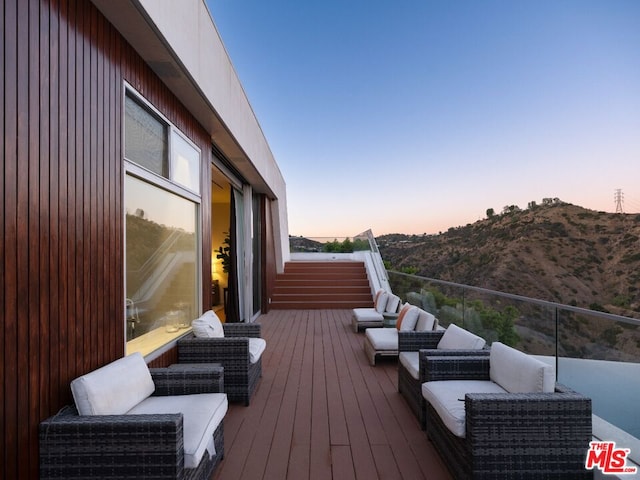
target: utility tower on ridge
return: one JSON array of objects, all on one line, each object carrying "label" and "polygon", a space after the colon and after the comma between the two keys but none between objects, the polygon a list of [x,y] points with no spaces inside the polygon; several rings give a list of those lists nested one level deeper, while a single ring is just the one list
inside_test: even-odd
[{"label": "utility tower on ridge", "polygon": [[623,205],[624,201],[624,195],[621,189],[617,189],[615,190],[614,199],[616,204],[616,208],[615,213],[624,213]]}]

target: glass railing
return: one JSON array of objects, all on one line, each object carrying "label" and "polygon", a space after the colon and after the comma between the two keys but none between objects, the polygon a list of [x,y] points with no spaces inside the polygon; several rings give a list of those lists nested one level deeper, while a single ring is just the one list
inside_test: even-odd
[{"label": "glass railing", "polygon": [[637,413],[640,392],[640,320],[551,302],[397,272],[388,271],[392,291],[406,301],[434,314],[442,327],[455,323],[485,338],[489,344],[500,341],[555,365],[558,381],[592,398],[593,412],[598,418],[594,419],[594,435],[598,436],[596,430],[604,428],[632,436],[635,442],[640,437],[640,417]]}]

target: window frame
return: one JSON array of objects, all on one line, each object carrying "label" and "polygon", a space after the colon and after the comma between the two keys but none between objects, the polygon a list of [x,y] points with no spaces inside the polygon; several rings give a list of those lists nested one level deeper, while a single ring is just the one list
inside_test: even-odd
[{"label": "window frame", "polygon": [[[124,188],[126,176],[131,176],[152,186],[178,196],[194,203],[195,207],[196,268],[195,275],[195,288],[196,314],[201,316],[203,295],[202,290],[202,241],[203,237],[202,206],[202,188],[203,170],[202,149],[192,141],[152,104],[128,83],[124,81],[124,89],[122,99],[122,148],[123,170],[122,176],[123,194],[123,251],[124,255],[123,282],[124,289],[123,293],[126,299],[126,278],[127,274],[126,257],[126,211],[124,207],[126,192]],[[135,101],[157,119],[165,124],[167,128],[167,137],[168,177],[163,176],[149,169],[134,162],[126,157],[126,115],[125,104],[127,95]],[[178,135],[198,153],[198,191],[193,190],[184,185],[169,178],[172,172],[171,163],[173,159],[173,135]],[[190,328],[185,330],[184,334],[173,338],[159,348],[144,354],[146,360],[152,360],[173,347],[179,337],[191,332]],[[126,305],[123,306],[122,324],[125,332],[124,339],[125,353],[128,345],[127,332]]]},{"label": "window frame", "polygon": [[[202,160],[202,151],[197,144],[192,141],[152,104],[129,84],[124,81],[125,85],[123,99],[122,156],[125,162],[125,166],[129,165],[134,173],[141,178],[147,177],[151,182],[161,184],[163,188],[195,201],[201,202],[202,178],[203,169]],[[159,121],[165,124],[167,128],[167,164],[168,176],[166,177],[134,162],[126,157],[126,132],[124,119],[126,114],[124,106],[127,95],[129,96]],[[177,135],[197,152],[199,157],[198,190],[193,190],[182,184],[171,179],[174,148],[173,141],[173,135]]]}]

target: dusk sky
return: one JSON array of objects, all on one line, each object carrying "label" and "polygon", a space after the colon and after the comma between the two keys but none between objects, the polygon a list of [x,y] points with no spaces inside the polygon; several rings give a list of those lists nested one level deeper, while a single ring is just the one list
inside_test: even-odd
[{"label": "dusk sky", "polygon": [[623,190],[625,213],[640,213],[640,0],[435,1],[431,0],[331,0],[307,2],[278,0],[206,0],[239,78],[287,183],[290,235],[349,237],[371,228],[376,236],[388,233],[436,233],[483,218],[489,207],[499,213],[506,204],[525,208],[529,202],[551,197],[596,210],[615,212],[614,190]]}]

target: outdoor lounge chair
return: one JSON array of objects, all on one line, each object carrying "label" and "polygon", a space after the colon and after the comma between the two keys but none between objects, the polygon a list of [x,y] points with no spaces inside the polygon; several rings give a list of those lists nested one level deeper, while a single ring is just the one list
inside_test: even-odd
[{"label": "outdoor lounge chair", "polygon": [[243,402],[247,407],[255,390],[259,379],[262,375],[262,354],[266,347],[266,342],[261,337],[261,325],[257,323],[227,323],[221,324],[211,310],[192,322],[193,332],[178,341],[178,364],[220,363],[224,368],[224,390],[231,402]]},{"label": "outdoor lounge chair", "polygon": [[40,479],[126,479],[149,478],[178,479],[208,479],[224,454],[223,421],[228,406],[226,394],[221,393],[223,383],[223,369],[218,366],[193,370],[149,369],[140,353],[134,353],[74,380],[71,385],[75,405],[66,407],[52,417],[42,422],[39,427]]},{"label": "outdoor lounge chair", "polygon": [[426,401],[427,434],[455,479],[485,479],[508,480],[519,478],[568,480],[593,478],[593,471],[585,469],[585,459],[592,436],[592,414],[591,399],[555,383],[555,371],[553,367],[537,359],[498,342],[493,342],[489,356],[475,357],[471,356],[427,357],[428,369],[436,380],[425,382],[421,388]]},{"label": "outdoor lounge chair", "polygon": [[352,325],[356,333],[361,330],[368,328],[383,327],[384,317],[387,314],[397,314],[402,302],[398,296],[383,290],[378,290],[374,298],[374,308],[355,308],[352,312]]},{"label": "outdoor lounge chair", "polygon": [[403,395],[419,422],[422,429],[425,429],[425,411],[426,405],[421,388],[422,384],[430,379],[426,366],[426,356],[442,356],[489,355],[489,350],[483,349],[486,343],[484,339],[452,323],[446,330],[429,331],[425,332],[407,331],[398,332],[398,350],[399,354],[398,371],[398,391]]},{"label": "outdoor lounge chair", "polygon": [[405,304],[398,315],[397,321],[394,328],[368,328],[365,332],[364,350],[371,365],[375,365],[376,358],[381,357],[398,357],[398,344],[399,332],[404,331],[429,332],[437,328],[438,322],[432,314],[410,304]]}]

